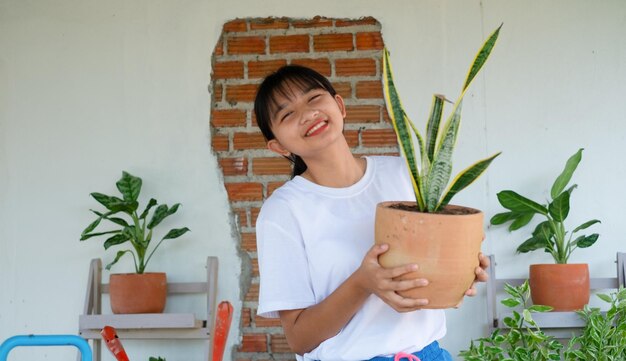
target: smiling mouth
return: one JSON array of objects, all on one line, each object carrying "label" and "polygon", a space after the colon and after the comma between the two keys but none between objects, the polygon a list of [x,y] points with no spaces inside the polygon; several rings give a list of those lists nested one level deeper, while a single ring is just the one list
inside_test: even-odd
[{"label": "smiling mouth", "polygon": [[329,123],[326,121],[320,121],[313,126],[306,132],[305,137],[308,137],[314,135]]}]

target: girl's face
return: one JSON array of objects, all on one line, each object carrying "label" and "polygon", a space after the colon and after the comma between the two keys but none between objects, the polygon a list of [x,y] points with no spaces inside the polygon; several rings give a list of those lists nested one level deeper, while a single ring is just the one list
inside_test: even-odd
[{"label": "girl's face", "polygon": [[288,156],[292,153],[296,154],[305,159],[315,155],[339,139],[343,139],[343,123],[346,113],[345,106],[342,98],[338,95],[333,96],[324,89],[301,90],[291,88],[290,96],[276,95],[276,107],[271,108],[271,128],[276,138],[268,141],[268,148],[281,155]]}]

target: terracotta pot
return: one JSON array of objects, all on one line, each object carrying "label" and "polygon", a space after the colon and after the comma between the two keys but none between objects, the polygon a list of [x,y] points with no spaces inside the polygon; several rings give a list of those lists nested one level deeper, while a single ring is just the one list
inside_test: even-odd
[{"label": "terracotta pot", "polygon": [[451,205],[445,207],[445,210],[463,214],[426,213],[388,208],[393,204],[403,204],[415,206],[415,202],[382,202],[377,207],[376,214],[375,237],[376,243],[386,243],[390,245],[389,250],[378,258],[383,267],[392,267],[413,263],[420,265],[418,271],[402,276],[401,279],[424,278],[430,282],[428,286],[413,289],[398,293],[405,297],[429,299],[429,304],[424,308],[450,308],[458,305],[475,278],[475,268],[479,265],[478,256],[484,235],[483,226],[483,213],[475,209]]},{"label": "terracotta pot", "polygon": [[555,311],[572,311],[581,309],[589,302],[590,292],[589,270],[587,264],[536,264],[530,266],[529,272],[530,276],[529,283],[531,291],[531,297],[534,304],[552,306]]},{"label": "terracotta pot", "polygon": [[165,307],[167,292],[167,282],[165,273],[146,273],[142,274],[111,274],[109,288],[111,306],[113,313],[118,314],[157,313],[162,313]]}]

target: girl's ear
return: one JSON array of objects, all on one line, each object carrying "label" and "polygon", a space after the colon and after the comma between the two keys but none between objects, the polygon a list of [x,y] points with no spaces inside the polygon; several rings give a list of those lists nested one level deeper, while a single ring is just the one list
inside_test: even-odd
[{"label": "girl's ear", "polygon": [[275,139],[272,139],[267,142],[267,146],[269,150],[277,154],[285,157],[289,157],[291,154],[291,152],[287,150]]},{"label": "girl's ear", "polygon": [[343,118],[345,118],[347,114],[345,104],[343,99],[339,94],[335,94],[335,99],[337,103],[342,114]]}]

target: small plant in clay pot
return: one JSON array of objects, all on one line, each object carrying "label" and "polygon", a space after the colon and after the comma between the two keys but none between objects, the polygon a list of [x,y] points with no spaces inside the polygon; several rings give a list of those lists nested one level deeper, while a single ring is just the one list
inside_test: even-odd
[{"label": "small plant in clay pot", "polygon": [[[190,230],[186,227],[170,229],[149,252],[153,239],[153,232],[162,221],[176,212],[181,204],[174,204],[171,208],[164,204],[159,205],[156,199],[152,198],[140,214],[138,200],[142,185],[142,179],[124,171],[121,178],[116,184],[117,188],[121,194],[122,198],[94,192],[90,195],[107,209],[104,211],[91,210],[97,217],[81,234],[81,241],[100,236],[109,235],[104,242],[105,251],[111,247],[129,243],[133,247],[118,251],[113,261],[106,265],[106,269],[110,270],[124,255],[129,254],[133,257],[136,274],[110,274],[110,285],[111,307],[114,313],[161,313],[165,306],[167,290],[166,273],[145,273],[146,266],[163,241],[178,238]],[[104,219],[115,225],[113,229],[102,232],[94,232]],[[122,219],[118,214],[126,215]]]},{"label": "small plant in clay pot", "polygon": [[426,278],[429,282],[428,286],[401,292],[403,296],[429,299],[429,304],[424,308],[447,308],[457,306],[474,279],[483,236],[483,212],[475,209],[449,204],[454,195],[474,182],[500,153],[479,161],[459,173],[449,185],[452,171],[452,157],[460,124],[463,98],[471,84],[491,53],[499,34],[501,26],[489,36],[476,56],[463,85],[461,94],[455,103],[451,114],[445,123],[441,123],[446,97],[435,94],[424,139],[404,110],[396,89],[389,59],[389,54],[385,49],[383,63],[383,75],[386,105],[410,173],[416,202],[385,202],[377,205],[375,238],[377,243],[386,243],[390,245],[389,250],[378,259],[385,268],[410,263],[418,263],[419,271],[404,276],[403,278]]},{"label": "small plant in clay pot", "polygon": [[587,235],[578,233],[601,221],[596,219],[590,220],[576,227],[570,232],[566,231],[565,221],[570,211],[570,198],[577,185],[568,186],[573,174],[581,160],[583,149],[580,149],[568,159],[563,170],[553,183],[547,204],[534,201],[511,190],[505,190],[498,193],[498,199],[501,205],[509,211],[492,216],[491,224],[498,225],[510,222],[509,231],[515,231],[529,224],[536,214],[545,219],[535,227],[530,237],[517,248],[517,253],[525,253],[541,249],[553,257],[555,264],[538,264],[530,266],[530,284],[532,299],[536,304],[542,304],[552,306],[555,311],[568,311],[581,309],[589,301],[589,272],[587,264],[568,264],[569,257],[575,249],[591,247],[597,240],[600,234],[595,233]]}]

